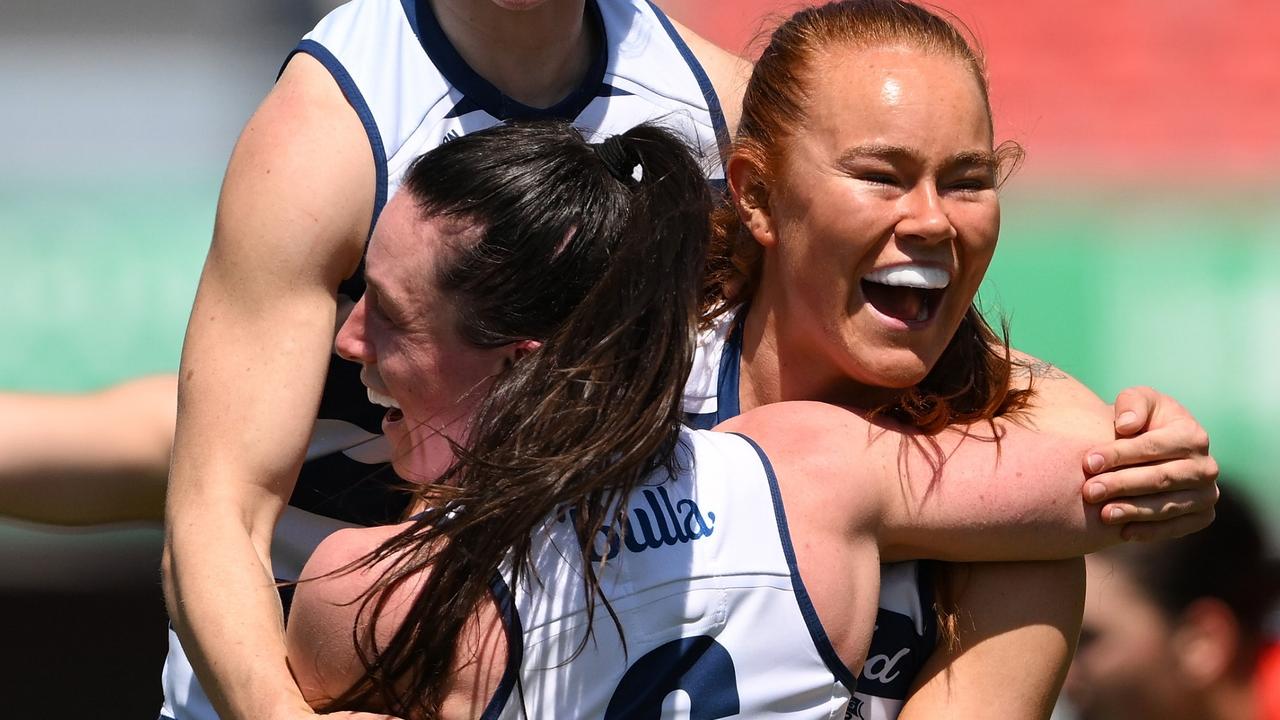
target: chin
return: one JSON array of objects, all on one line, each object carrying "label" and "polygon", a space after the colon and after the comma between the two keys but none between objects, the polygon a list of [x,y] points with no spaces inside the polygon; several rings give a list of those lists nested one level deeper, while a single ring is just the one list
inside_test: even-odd
[{"label": "chin", "polygon": [[916,352],[903,348],[899,348],[884,354],[872,362],[860,363],[864,369],[854,377],[860,377],[863,383],[870,386],[894,390],[906,390],[922,383],[933,367],[933,361],[937,358],[923,358]]}]

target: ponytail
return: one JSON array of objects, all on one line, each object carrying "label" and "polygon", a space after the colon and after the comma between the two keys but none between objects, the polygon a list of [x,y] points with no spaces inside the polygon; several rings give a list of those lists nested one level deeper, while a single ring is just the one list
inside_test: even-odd
[{"label": "ponytail", "polygon": [[[393,566],[363,599],[360,614],[368,627],[354,638],[366,675],[327,710],[354,709],[377,699],[390,713],[434,717],[439,713],[462,629],[489,596],[491,580],[508,559],[517,577],[528,571],[532,533],[555,513],[570,510],[582,547],[589,620],[600,592],[588,540],[621,511],[620,502],[654,469],[670,465],[679,433],[682,389],[690,367],[696,328],[698,287],[709,229],[710,193],[697,163],[673,134],[647,124],[592,146],[567,125],[543,124],[497,128],[461,138],[427,154],[414,165],[404,186],[428,215],[453,215],[476,225],[481,239],[462,249],[439,277],[440,287],[458,298],[462,336],[482,347],[532,339],[541,343],[496,379],[477,410],[467,447],[455,447],[457,462],[439,479],[419,491],[429,510],[361,563],[363,567],[387,559]],[[403,623],[383,646],[373,646],[379,612],[393,590],[430,572]]]}]

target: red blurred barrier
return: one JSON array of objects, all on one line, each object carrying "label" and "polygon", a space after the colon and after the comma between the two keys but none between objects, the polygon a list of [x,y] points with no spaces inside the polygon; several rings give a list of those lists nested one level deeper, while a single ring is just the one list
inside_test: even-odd
[{"label": "red blurred barrier", "polygon": [[[1045,0],[943,0],[936,4],[960,18],[977,37],[988,58],[998,136],[1021,141],[1029,149],[1028,173],[1068,172],[1127,178],[1163,177],[1173,181],[1263,180],[1280,176],[1280,3],[1273,0],[1106,0],[1067,3]],[[702,0],[663,0],[662,5],[687,25],[726,48],[749,55],[748,43],[768,13],[788,14],[802,4],[772,0],[713,2]]]}]

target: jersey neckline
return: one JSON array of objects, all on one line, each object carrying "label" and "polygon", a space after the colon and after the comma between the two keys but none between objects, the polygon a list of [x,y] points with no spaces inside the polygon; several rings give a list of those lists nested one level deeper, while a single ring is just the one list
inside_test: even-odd
[{"label": "jersey neckline", "polygon": [[586,19],[597,32],[596,48],[593,59],[584,79],[572,93],[550,107],[538,108],[523,104],[507,96],[468,65],[444,33],[428,0],[401,0],[407,18],[423,49],[442,76],[465,97],[460,104],[469,107],[454,110],[451,114],[460,115],[465,111],[482,110],[498,120],[575,119],[602,90],[608,62],[608,43],[605,24],[596,0],[586,0]]}]

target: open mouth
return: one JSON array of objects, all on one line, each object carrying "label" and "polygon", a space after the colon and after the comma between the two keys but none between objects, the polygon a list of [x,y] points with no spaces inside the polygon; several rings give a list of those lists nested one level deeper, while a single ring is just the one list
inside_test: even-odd
[{"label": "open mouth", "polygon": [[861,279],[860,284],[864,298],[875,310],[883,315],[911,325],[929,322],[936,313],[952,277],[948,271],[935,267],[919,265],[898,265],[872,271]]},{"label": "open mouth", "polygon": [[395,422],[403,418],[403,414],[397,402],[391,396],[373,389],[366,386],[369,401],[374,404],[389,408],[385,416],[387,421]]}]

